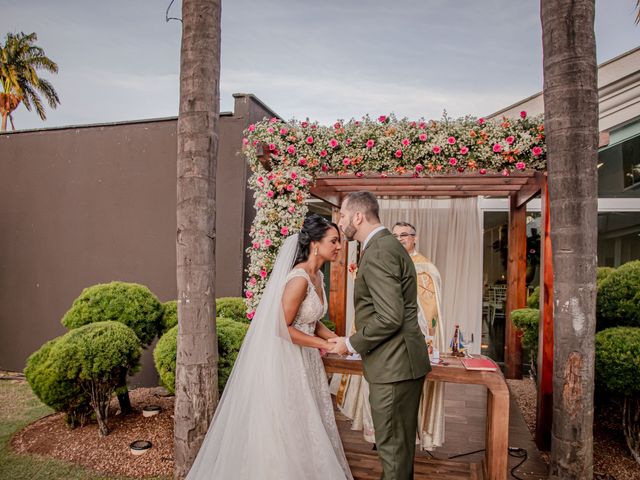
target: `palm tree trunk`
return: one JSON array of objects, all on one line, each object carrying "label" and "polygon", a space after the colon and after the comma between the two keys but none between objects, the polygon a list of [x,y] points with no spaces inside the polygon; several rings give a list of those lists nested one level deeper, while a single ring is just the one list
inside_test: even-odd
[{"label": "palm tree trunk", "polygon": [[591,479],[593,472],[593,416],[596,252],[597,242],[597,179],[598,111],[597,71],[594,26],[595,0],[541,0],[541,16],[543,36],[544,98],[549,190],[551,210],[551,232],[555,278],[553,414],[550,478],[575,479]]},{"label": "palm tree trunk", "polygon": [[177,274],[179,331],[177,348],[175,422],[174,437],[175,477],[179,479],[185,477],[197,454],[208,428],[218,402],[217,377],[217,344],[215,320],[215,178],[218,141],[220,57],[220,30],[221,0],[183,0],[182,12],[183,16],[180,87],[180,107],[178,123],[177,196]]},{"label": "palm tree trunk", "polygon": [[8,113],[2,113],[2,120],[1,124],[0,131],[6,131],[8,115]]}]

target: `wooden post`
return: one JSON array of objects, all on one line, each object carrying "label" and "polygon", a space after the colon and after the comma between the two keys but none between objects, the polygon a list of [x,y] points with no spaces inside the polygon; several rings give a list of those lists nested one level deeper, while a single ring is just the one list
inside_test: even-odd
[{"label": "wooden post", "polygon": [[[342,234],[342,248],[336,261],[331,264],[330,274],[329,317],[336,325],[336,333],[342,337],[346,334],[347,279],[348,267],[348,243]],[[332,211],[332,219],[337,225],[339,218],[339,208],[333,206]]]},{"label": "wooden post", "polygon": [[511,311],[517,309],[525,307],[526,303],[526,205],[517,206],[517,195],[511,195],[510,200],[507,277],[507,295],[505,320],[506,324],[505,335],[505,356],[506,378],[517,379],[522,378],[522,351],[521,338],[522,334],[515,326],[511,320]]},{"label": "wooden post", "polygon": [[548,186],[545,176],[541,194],[541,223],[543,232],[541,236],[541,266],[540,289],[540,316],[537,367],[537,407],[535,441],[540,450],[549,450],[551,445],[551,436],[553,405],[553,367],[554,351],[553,346],[554,342],[553,323],[553,270],[550,228],[550,210]]}]

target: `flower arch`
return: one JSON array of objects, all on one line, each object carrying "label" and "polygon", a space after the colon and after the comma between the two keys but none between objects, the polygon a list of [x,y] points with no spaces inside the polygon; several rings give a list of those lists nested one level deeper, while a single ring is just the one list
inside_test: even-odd
[{"label": "flower arch", "polygon": [[516,172],[546,169],[546,147],[542,116],[530,117],[523,111],[518,119],[503,119],[495,121],[466,117],[454,120],[445,117],[439,121],[397,119],[392,115],[337,122],[330,127],[304,121],[286,122],[273,118],[249,126],[243,139],[243,149],[252,170],[249,185],[254,191],[254,204],[256,215],[250,233],[252,244],[247,250],[250,258],[245,289],[248,319],[252,318],[282,241],[301,227],[308,209],[305,202],[317,177],[327,175],[377,176],[381,178],[392,176],[409,176],[418,177],[442,175],[471,176],[493,174],[509,175]]}]

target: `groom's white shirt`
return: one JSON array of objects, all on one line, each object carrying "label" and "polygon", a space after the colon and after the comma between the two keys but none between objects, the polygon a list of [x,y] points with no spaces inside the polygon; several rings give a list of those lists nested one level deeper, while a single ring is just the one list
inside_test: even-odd
[{"label": "groom's white shirt", "polygon": [[[386,227],[382,225],[380,225],[380,226],[371,231],[362,244],[362,247],[361,256],[368,243],[374,235],[380,231],[385,229]],[[356,350],[351,346],[348,336],[345,336],[345,341],[348,351],[352,354],[357,354]]]}]

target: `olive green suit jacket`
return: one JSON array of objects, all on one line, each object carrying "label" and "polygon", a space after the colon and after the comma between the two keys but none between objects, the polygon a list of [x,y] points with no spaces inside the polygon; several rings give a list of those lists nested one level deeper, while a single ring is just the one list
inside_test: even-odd
[{"label": "olive green suit jacket", "polygon": [[362,254],[358,267],[354,288],[355,320],[356,333],[349,338],[350,344],[362,357],[364,375],[369,383],[390,383],[423,377],[431,370],[425,340],[418,323],[417,288],[416,271],[412,260],[400,243],[385,229],[377,233],[371,238]]}]

